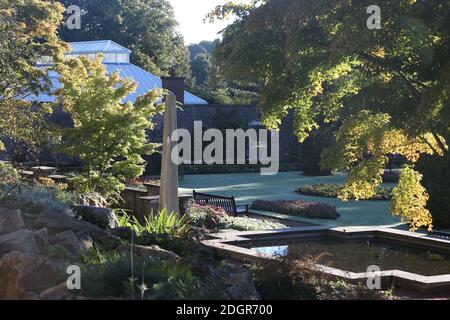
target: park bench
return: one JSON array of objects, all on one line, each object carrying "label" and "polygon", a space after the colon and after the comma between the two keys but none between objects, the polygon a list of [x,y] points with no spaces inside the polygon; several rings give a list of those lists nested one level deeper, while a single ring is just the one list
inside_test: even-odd
[{"label": "park bench", "polygon": [[197,204],[210,205],[222,208],[228,213],[236,216],[239,214],[245,214],[249,212],[249,204],[243,205],[236,205],[234,196],[230,197],[215,195],[203,193],[199,193],[194,190],[193,192],[194,196],[194,202]]}]

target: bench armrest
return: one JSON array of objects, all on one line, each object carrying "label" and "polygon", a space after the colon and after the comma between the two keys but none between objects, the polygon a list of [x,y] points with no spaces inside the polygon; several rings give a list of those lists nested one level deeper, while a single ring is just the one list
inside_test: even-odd
[{"label": "bench armrest", "polygon": [[249,206],[251,205],[247,204],[242,204],[244,205],[236,205],[236,208],[245,208],[246,211],[244,212],[247,213],[249,212]]}]

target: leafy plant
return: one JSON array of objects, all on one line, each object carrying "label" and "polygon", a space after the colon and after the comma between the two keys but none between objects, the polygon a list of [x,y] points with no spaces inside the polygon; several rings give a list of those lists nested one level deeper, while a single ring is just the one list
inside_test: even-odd
[{"label": "leafy plant", "polygon": [[[297,193],[305,195],[314,196],[336,198],[338,198],[341,191],[343,187],[342,185],[334,184],[327,184],[319,183],[321,184],[309,185],[304,185],[299,187]],[[390,200],[392,197],[392,189],[388,188],[378,187],[375,195],[368,200]]]},{"label": "leafy plant", "polygon": [[70,156],[79,158],[83,163],[85,174],[72,178],[72,183],[79,193],[98,192],[108,198],[117,198],[118,193],[125,188],[124,182],[142,175],[146,163],[142,156],[151,154],[156,150],[157,144],[149,143],[147,139],[147,130],[153,128],[152,117],[163,111],[163,106],[156,103],[162,94],[162,90],[153,90],[137,98],[135,102],[122,103],[123,99],[136,90],[137,83],[128,78],[121,78],[118,72],[108,74],[106,68],[101,62],[102,55],[91,61],[86,57],[64,61],[55,65],[55,70],[61,75],[60,80],[63,86],[57,90],[56,95],[63,108],[71,117],[74,123],[73,127],[63,127],[56,131],[57,135],[61,137],[61,143],[57,149]]},{"label": "leafy plant", "polygon": [[[336,144],[322,154],[321,168],[349,172],[348,178],[340,195],[342,199],[369,199],[375,195],[390,156],[394,154],[402,157],[424,176],[423,181],[430,197],[429,201],[420,201],[421,208],[413,211],[418,215],[416,222],[431,223],[430,219],[422,219],[423,211],[431,209],[431,215],[448,215],[449,197],[440,191],[441,182],[432,170],[427,170],[416,164],[421,158],[432,156],[435,166],[445,168],[449,162],[450,128],[449,98],[450,86],[450,52],[446,39],[450,37],[449,18],[450,2],[446,0],[422,1],[380,1],[378,5],[388,10],[383,19],[383,29],[375,31],[361,26],[367,19],[367,3],[351,1],[321,1],[315,6],[308,0],[269,0],[261,2],[256,1],[249,5],[226,4],[213,11],[212,17],[223,18],[230,14],[236,14],[236,20],[224,30],[222,40],[217,45],[214,55],[214,61],[226,79],[266,80],[262,83],[258,105],[263,115],[263,124],[270,128],[278,128],[290,111],[294,112],[294,132],[302,142],[324,122],[337,124]],[[412,218],[407,211],[400,210],[406,221]],[[408,202],[401,205],[408,208]],[[440,222],[450,220],[444,217]]]},{"label": "leafy plant", "polygon": [[[128,256],[110,256],[107,260],[101,263],[88,264],[82,265],[82,294],[92,298],[118,297],[136,299],[140,298],[151,299],[186,299],[193,298],[197,292],[198,284],[197,278],[193,277],[189,270],[186,266],[155,260],[150,257],[134,257],[134,262],[132,266]],[[144,294],[138,297],[131,293],[135,291],[140,291],[146,287]],[[133,279],[129,281],[132,273]]]},{"label": "leafy plant", "polygon": [[72,208],[75,203],[75,197],[72,193],[54,188],[51,189],[37,186],[19,185],[2,185],[0,188],[0,205],[17,209],[20,209],[27,213],[38,214],[45,210],[53,212],[58,212],[67,214],[73,216],[74,214]]},{"label": "leafy plant", "polygon": [[120,227],[130,227],[138,237],[137,241],[141,244],[147,244],[152,243],[162,237],[168,236],[172,238],[182,238],[188,234],[190,219],[186,214],[181,216],[176,212],[168,213],[165,209],[155,214],[151,213],[148,217],[145,217],[145,223],[142,225],[136,217],[129,215],[124,212],[118,216],[118,223]]},{"label": "leafy plant", "polygon": [[263,219],[258,219],[246,217],[235,217],[229,216],[221,221],[220,225],[220,229],[231,229],[239,231],[259,231],[277,229],[283,229],[288,227],[282,223],[273,222]]},{"label": "leafy plant", "polygon": [[286,226],[280,223],[272,222],[265,220],[257,219],[246,217],[233,217],[228,215],[222,208],[209,205],[202,205],[194,204],[187,208],[186,214],[190,217],[191,225],[216,231],[224,229],[231,229],[239,231],[255,231],[286,228]]},{"label": "leafy plant", "polygon": [[20,178],[20,177],[17,170],[10,164],[6,162],[1,162],[0,160],[0,185],[9,184],[15,184],[19,182]]},{"label": "leafy plant", "polygon": [[266,200],[257,200],[252,203],[251,208],[257,210],[268,211],[291,215],[299,216],[308,218],[319,219],[337,219],[341,216],[337,211],[335,206],[330,205],[322,203],[306,202],[298,200],[294,200],[290,201],[286,200],[278,200],[274,201]]}]

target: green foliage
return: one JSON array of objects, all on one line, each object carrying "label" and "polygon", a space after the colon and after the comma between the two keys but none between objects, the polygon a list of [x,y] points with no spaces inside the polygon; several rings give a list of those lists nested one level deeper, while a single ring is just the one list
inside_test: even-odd
[{"label": "green foliage", "polygon": [[190,219],[190,223],[196,227],[205,228],[216,231],[227,229],[231,229],[239,231],[257,231],[286,228],[284,224],[259,219],[255,219],[247,217],[236,217],[230,216],[221,208],[213,206],[194,204],[187,208],[187,214]]},{"label": "green foliage", "polygon": [[[383,1],[377,3],[382,9],[382,29],[376,30],[367,29],[367,2],[318,0],[313,3],[307,0],[267,0],[258,5],[241,7],[227,4],[218,8],[212,15],[220,18],[234,12],[238,19],[225,30],[222,42],[218,45],[213,59],[228,80],[264,81],[260,93],[259,105],[264,115],[264,125],[277,128],[290,109],[295,113],[295,131],[301,142],[321,125],[321,120],[338,124],[337,145],[323,155],[323,168],[349,171],[348,180],[339,196],[343,199],[367,199],[375,194],[387,163],[387,155],[394,154],[403,155],[412,165],[421,157],[433,154],[444,163],[448,162],[450,134],[449,94],[450,90],[450,51],[447,41],[449,37],[450,23],[446,13],[450,10],[450,3],[445,0],[428,2],[407,0]],[[439,197],[442,206],[433,206],[436,213],[446,208],[447,200]]]},{"label": "green foliage", "polygon": [[294,272],[299,271],[294,261],[281,258],[279,259],[271,259],[261,263],[252,265],[251,270],[256,289],[264,300],[318,300],[318,295],[315,286],[307,282],[306,275],[304,272]]},{"label": "green foliage", "polygon": [[421,185],[422,175],[410,167],[406,167],[402,171],[398,185],[393,191],[392,207],[391,210],[393,214],[401,216],[402,220],[409,223],[412,231],[416,231],[419,228],[427,225],[430,232],[433,228],[432,221],[433,221],[429,210],[425,208],[428,200],[429,196],[424,187]]},{"label": "green foliage", "polygon": [[131,58],[133,63],[159,76],[169,75],[170,68],[173,68],[178,76],[189,76],[190,71],[188,50],[186,49],[182,35],[176,31],[177,24],[172,6],[169,1],[163,0],[114,0],[110,1],[98,0],[61,0],[60,2],[67,7],[71,5],[78,5],[82,11],[82,30],[70,30],[66,28],[60,28],[61,38],[69,42],[76,41],[99,40],[110,39],[132,50]]},{"label": "green foliage", "polygon": [[258,219],[246,217],[236,217],[228,216],[221,222],[220,229],[231,229],[239,231],[260,231],[278,229],[284,229],[288,227],[283,224],[263,219]]},{"label": "green foliage", "polygon": [[318,219],[337,219],[341,216],[337,211],[335,206],[330,205],[322,203],[308,202],[297,200],[277,200],[273,201],[269,200],[257,200],[252,203],[251,208],[256,210],[267,211],[284,214],[303,217],[307,218]]},{"label": "green foliage", "polygon": [[10,164],[6,162],[1,162],[0,160],[0,185],[11,184],[16,184],[19,182],[20,178],[18,171]]},{"label": "green foliage", "polygon": [[[35,67],[37,60],[44,56],[48,56],[60,59],[67,46],[57,38],[57,29],[62,20],[63,7],[59,3],[40,0],[0,0],[0,139],[7,137],[16,143],[20,142],[25,144],[34,152],[39,152],[39,147],[47,143],[50,138],[48,124],[43,120],[50,110],[46,107],[32,108],[31,104],[21,99],[40,92],[48,92],[50,83],[45,68],[41,69]],[[4,143],[0,142],[0,152]]]},{"label": "green foliage", "polygon": [[145,162],[141,155],[148,155],[155,151],[156,144],[148,143],[146,130],[154,128],[151,120],[153,116],[163,111],[162,105],[156,105],[157,99],[161,97],[161,92],[156,90],[139,97],[134,104],[130,102],[122,103],[122,100],[136,89],[137,84],[129,79],[121,79],[118,72],[108,75],[105,67],[101,62],[101,56],[91,62],[85,56],[56,65],[56,70],[60,73],[62,86],[56,93],[59,101],[65,110],[71,117],[74,123],[73,127],[60,129],[61,143],[58,149],[62,152],[70,156],[79,158],[83,162],[87,175],[83,177],[76,177],[73,181],[80,190],[98,191],[106,196],[110,196],[124,188],[124,181],[141,175],[144,170]]},{"label": "green foliage", "polygon": [[438,228],[443,228],[450,229],[450,183],[449,185],[450,177],[450,163],[448,158],[445,162],[436,156],[429,156],[427,157],[422,157],[417,165],[418,171],[423,173],[423,179],[421,183],[426,189],[430,197],[427,203],[427,209],[432,213],[433,225]]},{"label": "green foliage", "polygon": [[0,205],[6,207],[17,209],[21,209],[23,212],[31,214],[38,214],[44,211],[63,213],[73,216],[72,208],[75,203],[75,197],[72,193],[56,188],[47,188],[43,187],[15,184],[13,185],[0,185]]},{"label": "green foliage", "polygon": [[130,227],[138,237],[137,243],[143,245],[156,243],[163,238],[168,236],[172,239],[179,239],[185,237],[189,231],[189,225],[190,221],[187,215],[180,216],[178,213],[168,213],[165,209],[155,214],[151,213],[148,217],[145,217],[145,222],[143,225],[138,221],[136,217],[129,215],[124,212],[120,215],[118,215],[118,222],[120,227]]},{"label": "green foliage", "polygon": [[[194,277],[186,266],[163,262],[146,257],[134,257],[133,265],[130,262],[130,257],[124,256],[111,257],[102,263],[86,264],[82,266],[82,294],[91,298],[95,298],[118,297],[132,299],[170,299],[179,300],[192,298],[196,296],[198,287],[198,279]],[[138,291],[142,294],[137,295]]]},{"label": "green foliage", "polygon": [[[300,186],[297,192],[304,195],[324,197],[334,198],[338,198],[341,191],[343,187],[342,185],[332,184],[325,184],[321,183],[314,185],[306,185]],[[368,200],[390,200],[392,197],[392,189],[388,188],[378,187],[376,195]]]}]

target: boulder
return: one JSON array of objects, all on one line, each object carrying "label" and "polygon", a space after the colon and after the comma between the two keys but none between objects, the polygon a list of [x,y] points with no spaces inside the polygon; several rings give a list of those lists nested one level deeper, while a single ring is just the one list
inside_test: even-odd
[{"label": "boulder", "polygon": [[225,292],[231,300],[259,300],[260,297],[254,285],[254,283],[249,271],[238,266],[233,264],[227,264],[223,273],[225,277]]},{"label": "boulder", "polygon": [[0,208],[0,234],[6,233],[10,233],[24,228],[25,226],[20,210],[16,210],[3,208]]},{"label": "boulder", "polygon": [[[142,256],[155,257],[163,261],[174,262],[180,261],[180,257],[176,254],[170,251],[163,249],[156,245],[149,246],[145,246],[133,245],[133,253],[138,256]],[[120,246],[119,251],[128,255],[131,251],[131,244],[127,244]]]},{"label": "boulder", "polygon": [[90,223],[85,221],[81,221],[62,213],[50,212],[42,212],[37,218],[34,225],[36,229],[46,228],[50,231],[55,233],[62,232],[69,230],[76,232],[83,231],[83,230],[87,231],[94,240],[102,239],[110,237],[108,232]]},{"label": "boulder", "polygon": [[76,235],[79,241],[80,241],[80,245],[82,249],[82,252],[86,252],[91,248],[93,247],[94,242],[88,231],[84,230],[83,231],[77,232]]},{"label": "boulder", "polygon": [[62,247],[68,251],[71,255],[78,256],[86,253],[89,248],[92,247],[92,240],[89,234],[85,231],[80,232],[84,240],[80,240],[77,236],[72,230],[68,230],[57,235],[52,242],[53,245]]},{"label": "boulder", "polygon": [[44,228],[34,232],[36,241],[40,250],[43,250],[48,247],[49,241],[48,229]]},{"label": "boulder", "polygon": [[114,228],[118,226],[118,222],[116,217],[112,209],[81,205],[74,206],[74,212],[79,216],[85,221],[89,222],[103,229],[110,229]]},{"label": "boulder", "polygon": [[12,252],[3,256],[0,260],[0,299],[16,300],[25,299],[33,299],[37,298],[37,294],[64,281],[66,277],[64,271],[56,264],[47,258],[41,256],[31,255],[21,252]]},{"label": "boulder", "polygon": [[39,299],[42,300],[65,300],[69,299],[73,296],[72,295],[70,291],[67,287],[67,282],[63,282],[58,285],[54,287],[45,290],[39,294]]},{"label": "boulder", "polygon": [[119,227],[112,229],[111,232],[114,235],[124,240],[131,241],[132,238],[136,239],[137,237],[136,233],[130,228],[128,227]]},{"label": "boulder", "polygon": [[32,231],[23,229],[17,231],[0,236],[0,255],[3,254],[14,251],[18,251],[28,253],[39,253],[39,247],[37,242],[35,233]]}]

